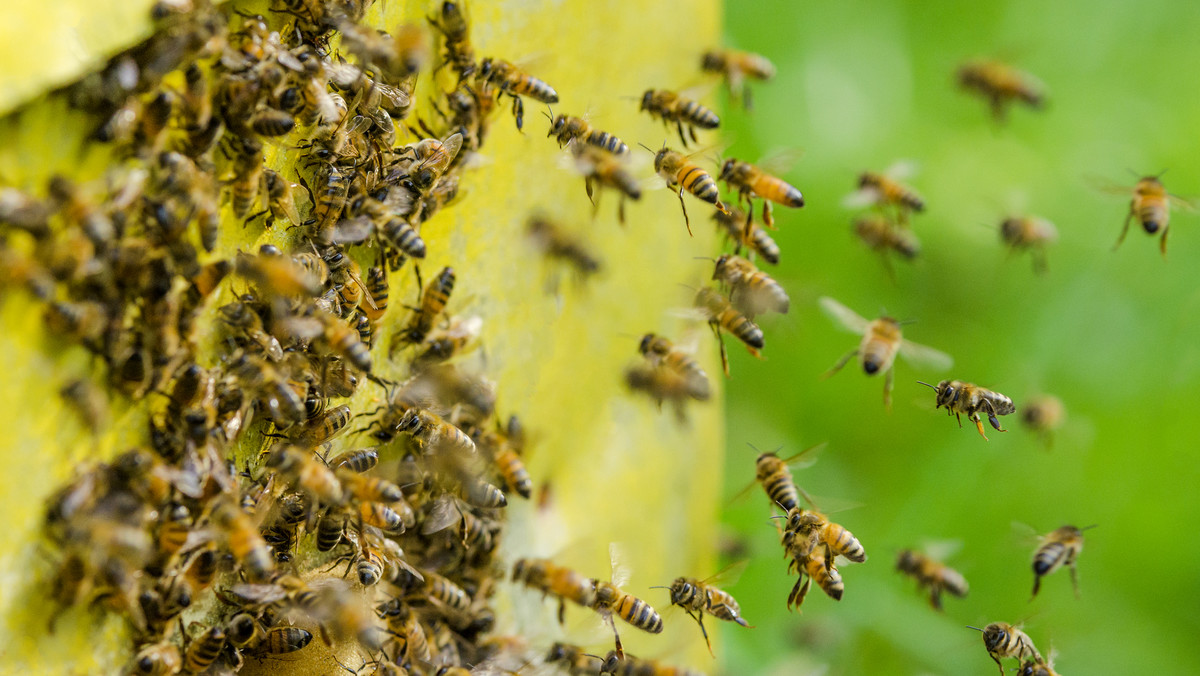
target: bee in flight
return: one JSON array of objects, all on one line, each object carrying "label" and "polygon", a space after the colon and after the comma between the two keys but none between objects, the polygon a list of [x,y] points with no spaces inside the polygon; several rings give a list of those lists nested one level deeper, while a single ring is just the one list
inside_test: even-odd
[{"label": "bee in flight", "polygon": [[1051,648],[1049,659],[1044,661],[1036,658],[1024,660],[1017,672],[1019,676],[1061,676],[1053,669],[1053,664],[1055,660],[1055,650]]},{"label": "bee in flight", "polygon": [[734,622],[744,627],[751,627],[740,614],[740,606],[731,594],[716,587],[717,579],[725,576],[732,566],[703,581],[694,578],[678,577],[668,588],[672,605],[680,606],[692,617],[697,620],[711,655],[712,653],[711,641],[703,624],[703,617],[706,613],[718,619]]},{"label": "bee in flight", "polygon": [[552,117],[547,114],[551,121],[551,126],[548,136],[556,136],[561,148],[572,141],[591,145],[616,155],[623,155],[629,152],[628,146],[618,137],[602,130],[592,127],[585,118],[560,114]]},{"label": "bee in flight", "polygon": [[664,146],[655,155],[654,167],[656,172],[666,183],[668,188],[677,192],[685,218],[685,224],[691,236],[690,222],[682,195],[685,190],[701,200],[712,204],[724,212],[725,207],[720,198],[720,192],[717,184],[710,174],[693,162],[690,157]]},{"label": "bee in flight", "polygon": [[708,322],[719,342],[724,373],[729,376],[728,358],[724,343],[720,335],[721,330],[727,331],[743,342],[752,355],[760,358],[760,351],[765,344],[762,330],[752,321],[733,307],[723,295],[714,289],[705,287],[698,290],[694,303]]},{"label": "bee in flight", "polygon": [[1133,194],[1120,236],[1113,248],[1114,251],[1120,246],[1128,232],[1131,220],[1137,219],[1147,234],[1153,235],[1161,230],[1160,247],[1162,255],[1166,257],[1171,205],[1189,209],[1195,208],[1190,201],[1167,192],[1160,179],[1162,172],[1156,176],[1143,176],[1132,189]]},{"label": "bee in flight", "polygon": [[585,179],[585,192],[594,205],[594,214],[598,207],[598,199],[593,197],[596,185],[615,189],[619,194],[618,218],[621,223],[625,223],[625,203],[627,199],[639,200],[643,191],[638,180],[628,171],[624,156],[618,156],[588,144],[572,144],[570,148],[576,169]]},{"label": "bee in flight", "polygon": [[559,101],[558,95],[552,87],[543,81],[525,73],[509,62],[488,57],[481,60],[476,76],[477,80],[489,82],[498,89],[497,97],[505,94],[513,98],[513,113],[516,120],[516,125],[519,130],[523,127],[523,104],[520,97],[526,96],[543,103],[551,104]]},{"label": "bee in flight", "polygon": [[968,91],[983,97],[989,102],[993,117],[997,123],[1002,123],[1006,118],[1008,107],[1013,101],[1020,101],[1035,109],[1041,108],[1045,101],[1045,87],[1036,77],[1002,62],[994,60],[977,60],[965,64],[958,69],[957,78],[959,85]]},{"label": "bee in flight", "polygon": [[907,260],[914,260],[920,254],[920,243],[912,230],[893,221],[889,216],[878,213],[869,213],[858,217],[853,223],[854,233],[867,247],[880,254],[889,277],[895,278],[895,274],[888,253],[892,252]]},{"label": "bee in flight", "polygon": [[[778,265],[781,253],[780,248],[765,230],[753,221],[752,214],[747,214],[736,208],[726,204],[724,210],[716,210],[713,214],[713,220],[717,223],[719,231],[723,231],[727,237],[736,243],[735,253],[740,254],[742,247],[746,248],[771,265]],[[749,225],[745,224],[749,219]]]},{"label": "bee in flight", "polygon": [[[801,191],[785,181],[752,164],[735,159],[731,157],[722,163],[719,177],[730,189],[738,191],[740,200],[750,203],[753,197],[757,196],[763,199],[762,214],[764,225],[771,228],[774,224],[771,205],[772,202],[793,208],[803,207],[805,203]],[[747,226],[749,224],[752,204],[747,213]]]},{"label": "bee in flight", "polygon": [[819,302],[823,311],[842,327],[863,336],[859,346],[848,353],[823,376],[828,377],[839,371],[852,357],[859,356],[864,372],[869,376],[881,372],[885,373],[884,398],[885,407],[890,409],[893,384],[893,369],[895,357],[899,354],[914,364],[937,370],[945,370],[952,367],[954,359],[940,351],[903,339],[901,322],[887,316],[869,321],[830,297],[820,297]]},{"label": "bee in flight", "polygon": [[1035,432],[1047,447],[1052,446],[1054,433],[1063,423],[1066,416],[1065,407],[1060,399],[1052,395],[1043,394],[1031,398],[1027,403],[1023,404],[1021,418],[1023,424]]},{"label": "bee in flight", "polygon": [[755,53],[731,49],[713,49],[704,53],[701,60],[702,71],[720,74],[724,76],[733,100],[741,100],[747,110],[753,109],[750,91],[745,84],[747,77],[765,82],[775,76],[775,66],[765,57]]},{"label": "bee in flight", "polygon": [[969,628],[982,632],[983,640],[989,655],[997,664],[1002,676],[1004,676],[1004,670],[1000,659],[1012,657],[1019,659],[1030,657],[1041,663],[1042,658],[1029,636],[1015,626],[1002,622],[993,622],[982,629],[968,625]]},{"label": "bee in flight", "polygon": [[920,587],[928,591],[930,603],[934,609],[939,611],[943,609],[941,597],[943,590],[959,598],[965,598],[969,590],[968,583],[962,574],[934,558],[912,550],[906,549],[899,552],[896,563],[896,570],[916,581]]},{"label": "bee in flight", "polygon": [[975,422],[979,433],[987,440],[980,415],[981,412],[986,414],[991,425],[998,431],[1007,431],[1001,428],[997,416],[1010,414],[1015,411],[1015,406],[1010,398],[1002,394],[967,382],[956,380],[943,380],[936,386],[921,381],[917,382],[934,389],[937,395],[935,408],[945,407],[948,413],[957,416],[961,428],[961,415],[966,414],[969,420]]},{"label": "bee in flight", "polygon": [[695,128],[716,129],[720,123],[719,117],[710,109],[692,99],[669,90],[659,90],[651,89],[644,92],[639,110],[648,112],[651,116],[662,119],[665,125],[675,122],[682,145],[686,148],[688,144],[684,129],[685,125],[692,141],[697,142]]},{"label": "bee in flight", "polygon": [[1083,532],[1095,527],[1095,525],[1081,528],[1070,525],[1065,525],[1042,537],[1040,547],[1035,551],[1032,564],[1035,577],[1032,596],[1036,597],[1043,577],[1052,573],[1063,566],[1068,567],[1074,591],[1078,598],[1079,592],[1077,579],[1076,560],[1083,547]]},{"label": "bee in flight", "polygon": [[1047,270],[1045,251],[1046,246],[1057,241],[1058,234],[1054,224],[1043,218],[1032,216],[1006,218],[1001,224],[1000,229],[1001,240],[1014,252],[1028,249],[1032,254],[1034,271],[1041,274]]},{"label": "bee in flight", "polygon": [[649,633],[658,634],[663,630],[662,619],[658,612],[646,602],[621,590],[628,580],[629,572],[620,562],[622,558],[620,547],[615,543],[610,543],[609,551],[612,570],[611,582],[593,578],[591,582],[595,592],[591,607],[608,621],[613,630],[618,655],[624,656],[622,644],[612,617],[616,616],[633,626]]},{"label": "bee in flight", "polygon": [[901,161],[894,164],[882,172],[864,171],[858,176],[858,188],[846,197],[842,204],[850,208],[869,206],[884,210],[891,208],[895,211],[895,222],[901,226],[908,226],[908,214],[924,212],[926,202],[912,187],[902,181],[915,171],[915,167],[912,163]]},{"label": "bee in flight", "polygon": [[738,311],[750,318],[766,312],[776,312],[786,315],[790,306],[790,299],[782,285],[766,273],[761,271],[749,260],[730,254],[723,254],[716,260],[712,279],[720,281],[730,289],[730,301]]}]

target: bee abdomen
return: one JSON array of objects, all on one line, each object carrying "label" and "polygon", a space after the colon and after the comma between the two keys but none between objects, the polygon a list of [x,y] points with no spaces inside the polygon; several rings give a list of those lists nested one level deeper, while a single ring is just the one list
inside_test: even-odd
[{"label": "bee abdomen", "polygon": [[511,451],[498,456],[497,463],[501,472],[510,488],[526,499],[530,498],[532,494],[532,480],[527,470],[517,454]]},{"label": "bee abdomen", "polygon": [[777,504],[786,511],[790,511],[799,507],[798,492],[791,479],[782,473],[767,479],[764,488],[772,502]]},{"label": "bee abdomen", "polygon": [[716,113],[696,101],[689,100],[682,105],[681,112],[682,117],[693,124],[702,128],[713,129],[718,127],[720,121]]},{"label": "bee abdomen", "polygon": [[679,182],[686,190],[698,198],[708,202],[718,203],[720,199],[718,186],[709,174],[702,169],[695,165],[689,165],[680,173]]},{"label": "bee abdomen", "polygon": [[801,191],[783,180],[773,176],[767,176],[756,185],[754,191],[764,198],[789,207],[804,207],[804,199]]},{"label": "bee abdomen", "polygon": [[1038,550],[1033,563],[1034,572],[1039,575],[1044,575],[1048,574],[1058,567],[1062,562],[1066,553],[1064,544],[1058,543],[1050,543]]},{"label": "bee abdomen", "polygon": [[219,626],[210,628],[204,635],[192,643],[185,657],[184,672],[190,674],[198,674],[206,669],[219,657],[226,642],[225,631]]},{"label": "bee abdomen", "polygon": [[462,496],[465,501],[473,506],[487,508],[498,508],[506,506],[507,500],[501,490],[495,486],[482,480],[472,480],[463,486]]},{"label": "bee abdomen", "polygon": [[832,542],[829,543],[834,551],[852,561],[857,562],[864,562],[866,558],[865,548],[862,546],[860,541],[856,538],[847,530],[843,528],[839,528]]},{"label": "bee abdomen", "polygon": [[630,624],[649,633],[661,633],[663,628],[661,617],[649,604],[642,600],[626,594],[617,605],[616,610],[617,614]]},{"label": "bee abdomen", "polygon": [[619,138],[607,132],[597,130],[588,134],[586,141],[589,144],[603,149],[614,154],[621,155],[628,153],[628,146]]},{"label": "bee abdomen", "polygon": [[527,76],[521,80],[519,85],[516,88],[518,93],[528,96],[544,103],[557,103],[559,100],[557,92],[549,85],[545,82],[531,76]]},{"label": "bee abdomen", "polygon": [[732,317],[725,316],[726,321],[721,322],[728,330],[750,347],[761,350],[765,344],[763,332],[758,326],[744,316],[730,310],[722,315],[732,314]]}]

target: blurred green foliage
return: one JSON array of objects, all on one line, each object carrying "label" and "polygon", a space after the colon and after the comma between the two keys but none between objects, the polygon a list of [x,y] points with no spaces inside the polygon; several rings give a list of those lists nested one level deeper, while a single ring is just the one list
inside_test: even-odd
[{"label": "blurred green foliage", "polygon": [[[1200,196],[1200,172],[1195,145],[1200,106],[1194,71],[1200,62],[1200,4],[1167,0],[1142,2],[914,2],[728,3],[727,42],[771,57],[779,70],[774,82],[754,84],[755,110],[726,105],[723,124],[734,143],[724,154],[753,162],[781,148],[801,148],[804,156],[785,176],[803,191],[809,205],[798,211],[776,209],[783,263],[771,271],[793,295],[791,315],[764,319],[766,363],[756,362],[731,341],[727,497],[753,479],[754,446],[786,455],[821,441],[830,442],[814,466],[796,472],[798,483],[830,504],[858,504],[833,516],[862,539],[871,559],[842,567],[847,592],[839,604],[813,589],[800,615],[785,612],[791,584],[765,497],[759,489],[725,506],[725,529],[747,539],[751,563],[732,590],[755,629],[724,627],[719,655],[723,673],[854,674],[995,674],[978,634],[963,625],[1019,621],[1044,653],[1055,649],[1062,674],[1184,674],[1200,669],[1200,613],[1198,468],[1193,420],[1200,403],[1200,215],[1175,210],[1168,262],[1135,223],[1120,250],[1112,252],[1129,200],[1097,189],[1095,179],[1132,187],[1136,176],[1168,170],[1163,182],[1175,195]],[[895,281],[849,230],[853,213],[840,205],[862,169],[881,170],[899,159],[915,160],[921,171],[910,181],[929,204],[912,222],[925,250],[913,264],[897,260]],[[818,377],[857,342],[817,310],[820,295],[831,295],[870,319],[881,311],[913,320],[905,336],[953,354],[954,370],[940,375],[897,363],[894,411],[884,412],[881,377],[868,378],[853,364],[828,381]],[[1049,450],[1012,415],[988,442],[933,407],[934,394],[914,381],[962,378],[1009,394],[1019,407],[1036,392],[1054,392],[1067,405],[1068,419]],[[1049,104],[1041,112],[1015,106],[1006,125],[994,124],[983,101],[957,89],[953,75],[960,62],[980,56],[998,57],[1037,75],[1049,88]],[[897,550],[933,540],[956,540],[962,547],[947,562],[967,576],[972,588],[967,600],[949,598],[941,615],[892,567]],[[1082,598],[1075,599],[1065,570],[1047,578],[1037,599],[1030,602],[1032,544],[1012,522],[1047,532],[1063,524],[1092,525],[1078,565]],[[995,231],[1002,217],[1023,209],[1051,219],[1060,230],[1045,276],[1034,275],[1027,256],[1009,256]]]}]

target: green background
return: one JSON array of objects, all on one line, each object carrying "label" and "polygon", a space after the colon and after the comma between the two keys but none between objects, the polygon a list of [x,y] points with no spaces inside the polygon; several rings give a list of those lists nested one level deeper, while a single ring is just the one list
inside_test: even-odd
[{"label": "green background", "polygon": [[[802,190],[809,204],[800,211],[776,210],[783,261],[773,272],[792,295],[791,314],[764,320],[766,362],[755,362],[731,339],[725,536],[745,539],[751,563],[731,587],[754,629],[726,626],[718,652],[723,673],[852,674],[995,674],[978,634],[963,625],[1020,621],[1044,654],[1054,648],[1061,674],[1194,673],[1200,663],[1200,592],[1195,414],[1200,398],[1199,215],[1174,210],[1168,262],[1135,223],[1120,250],[1111,252],[1130,200],[1097,189],[1097,180],[1132,187],[1134,176],[1168,170],[1163,183],[1177,196],[1200,196],[1196,143],[1200,111],[1200,5],[1184,2],[1045,2],[973,3],[925,2],[731,3],[726,8],[727,42],[771,57],[779,70],[774,82],[754,84],[753,112],[726,105],[722,124],[733,144],[724,154],[753,162],[780,148],[800,148],[804,155],[785,177]],[[839,604],[813,589],[800,614],[787,614],[784,601],[792,584],[762,490],[732,498],[753,476],[754,446],[786,455],[827,440],[816,465],[795,472],[798,483],[830,505],[858,505],[833,515],[865,544],[870,560],[841,567],[847,591]],[[896,261],[896,281],[849,230],[853,213],[840,205],[861,170],[884,168],[901,158],[916,161],[921,171],[910,180],[929,207],[912,222],[925,250],[915,263]],[[818,377],[857,342],[817,310],[820,295],[831,295],[870,319],[881,311],[916,320],[905,336],[954,355],[954,370],[941,375],[898,362],[894,411],[886,414],[881,401],[882,377],[867,378],[853,363],[830,381]],[[933,408],[933,392],[914,383],[944,377],[973,381],[1009,395],[1017,405],[1043,390],[1064,400],[1069,417],[1049,450],[1012,415],[988,442]],[[1039,112],[1016,106],[1003,127],[993,123],[984,101],[957,90],[953,75],[960,62],[995,55],[1037,75],[1048,86],[1049,105]],[[947,598],[942,616],[892,567],[897,550],[948,539],[962,546],[949,560],[972,584],[968,599]],[[1065,570],[1046,578],[1038,598],[1030,603],[1032,544],[1013,521],[1045,533],[1063,524],[1095,525],[1078,563],[1082,598],[1075,599]],[[1027,255],[1009,257],[994,228],[1005,215],[1025,208],[1056,223],[1061,240],[1049,250],[1049,274],[1036,276]]]}]

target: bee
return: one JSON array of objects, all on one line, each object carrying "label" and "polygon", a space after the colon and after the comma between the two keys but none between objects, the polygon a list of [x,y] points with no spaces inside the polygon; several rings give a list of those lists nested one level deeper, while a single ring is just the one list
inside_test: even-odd
[{"label": "bee", "polygon": [[460,81],[470,77],[475,73],[476,67],[473,49],[469,41],[469,26],[461,3],[450,0],[444,0],[441,4],[440,17],[427,17],[430,24],[443,34],[445,43],[445,60],[459,75]]},{"label": "bee", "polygon": [[457,317],[451,318],[447,327],[432,334],[423,343],[425,350],[413,359],[413,366],[419,370],[426,368],[434,364],[443,363],[457,355],[465,352],[472,341],[479,337],[483,324],[482,318],[475,316],[465,318]]},{"label": "bee", "polygon": [[376,328],[388,308],[389,284],[387,274],[382,266],[373,266],[367,270],[366,291],[374,301],[374,306],[368,305],[359,309]]},{"label": "bee", "polygon": [[1045,87],[1037,78],[1000,61],[990,60],[980,60],[966,63],[957,71],[957,80],[961,87],[986,99],[989,103],[994,120],[999,124],[1005,120],[1010,103],[1020,101],[1035,109],[1041,108],[1045,101]]},{"label": "bee", "polygon": [[653,117],[661,118],[665,124],[675,123],[682,144],[685,148],[689,145],[684,131],[685,127],[693,142],[698,141],[695,131],[696,126],[705,129],[716,129],[721,122],[715,112],[696,101],[668,90],[648,89],[643,95],[639,110],[647,112]]},{"label": "bee", "polygon": [[735,207],[725,204],[724,209],[715,211],[713,215],[714,220],[725,234],[736,243],[735,253],[740,253],[743,246],[768,263],[775,265],[779,263],[781,252],[779,247],[766,231],[754,222],[752,216],[745,213]]},{"label": "bee", "polygon": [[716,261],[712,279],[720,281],[731,289],[730,300],[736,309],[749,318],[765,312],[775,312],[786,314],[789,308],[790,300],[786,292],[780,284],[749,261],[736,255],[723,254]]},{"label": "bee", "polygon": [[1000,224],[1000,238],[1013,251],[1029,249],[1032,253],[1034,270],[1040,274],[1046,271],[1045,247],[1057,240],[1057,231],[1053,223],[1043,218],[1029,216],[1007,218]]},{"label": "bee", "polygon": [[588,676],[599,673],[605,664],[602,658],[586,653],[584,649],[578,646],[556,642],[551,648],[544,659],[547,664],[562,663],[559,667],[572,676]]},{"label": "bee", "polygon": [[[218,318],[231,328],[241,332],[248,339],[262,349],[271,360],[282,361],[285,356],[281,345],[276,337],[265,331],[260,315],[252,308],[250,303],[243,301],[234,301],[218,308]],[[247,356],[247,362],[253,362],[258,367],[274,370],[270,364],[260,360],[255,356]],[[247,374],[251,373],[252,367],[246,365]]]},{"label": "bee", "polygon": [[[406,530],[405,519],[401,514],[387,505],[377,502],[362,502],[358,504],[357,517],[360,523],[377,528],[387,533],[402,533]],[[375,567],[382,568],[382,558],[364,543],[362,547],[362,558]]]},{"label": "bee", "polygon": [[609,620],[614,632],[617,653],[623,655],[623,649],[616,627],[611,618],[615,615],[634,627],[653,634],[661,633],[663,628],[662,619],[658,612],[646,602],[621,590],[628,576],[628,571],[619,564],[620,550],[616,543],[609,543],[610,559],[613,571],[611,582],[593,578],[591,582],[595,593],[591,608]]},{"label": "bee", "polygon": [[796,560],[811,558],[818,545],[825,546],[826,564],[831,567],[835,557],[840,556],[857,563],[865,562],[867,558],[865,549],[861,543],[851,532],[841,525],[831,521],[823,514],[817,511],[800,508],[795,508],[787,514],[787,525],[783,538],[785,547]]},{"label": "bee", "polygon": [[825,594],[839,602],[844,594],[844,583],[840,574],[835,567],[829,564],[828,557],[817,555],[799,559],[794,559],[790,565],[790,570],[795,569],[801,574],[789,594],[787,601],[787,607],[789,611],[794,607],[799,610],[814,579]]},{"label": "bee", "polygon": [[662,149],[656,153],[654,164],[656,173],[663,178],[669,189],[677,192],[685,218],[685,224],[691,236],[690,222],[682,196],[685,190],[701,200],[712,204],[721,210],[725,210],[717,184],[709,174],[683,154],[668,148],[664,145]]},{"label": "bee", "polygon": [[314,242],[322,246],[331,245],[333,228],[346,206],[351,177],[334,163],[325,163],[318,175],[321,180],[316,184],[320,191],[314,194],[302,180],[302,184],[308,189],[313,206],[309,227],[309,233]]},{"label": "bee", "polygon": [[596,603],[596,588],[592,580],[571,569],[557,565],[546,559],[531,559],[521,558],[514,563],[512,581],[522,583],[531,588],[542,591],[544,595],[552,595],[558,599],[558,620],[561,625],[565,620],[565,602],[569,601],[584,607],[593,607]]},{"label": "bee", "polygon": [[291,626],[285,626],[268,629],[253,652],[262,655],[279,655],[299,651],[308,645],[312,639],[312,634],[306,630]]},{"label": "bee", "polygon": [[736,310],[725,297],[715,290],[707,287],[699,290],[695,298],[695,304],[704,314],[719,342],[723,369],[726,375],[729,375],[728,357],[723,342],[720,338],[721,329],[729,332],[743,342],[752,355],[758,358],[765,343],[761,329],[748,318]]},{"label": "bee", "polygon": [[453,452],[462,452],[472,456],[476,450],[475,443],[461,430],[434,413],[424,409],[412,408],[404,412],[396,424],[395,430],[411,435],[424,450],[425,455],[446,451]]},{"label": "bee", "polygon": [[523,449],[524,432],[518,417],[514,415],[509,418],[503,433],[490,435],[494,461],[507,486],[522,497],[528,499],[532,496],[533,482],[520,455]]},{"label": "bee", "polygon": [[993,622],[982,629],[971,626],[967,627],[982,632],[984,643],[989,655],[997,664],[1002,676],[1005,672],[999,659],[1011,657],[1019,659],[1032,656],[1036,661],[1041,662],[1042,657],[1029,637],[1019,629],[1009,624],[1002,622]]},{"label": "bee", "polygon": [[327,411],[319,417],[309,420],[297,428],[296,432],[290,435],[293,442],[299,446],[311,448],[324,444],[345,430],[353,416],[348,405],[343,404]]},{"label": "bee", "polygon": [[583,242],[567,233],[554,223],[542,216],[534,216],[528,222],[527,231],[530,238],[546,257],[561,260],[568,264],[582,277],[593,274],[599,270],[601,263],[589,250]]},{"label": "bee", "polygon": [[[402,490],[398,485],[382,478],[371,476],[367,476],[347,466],[339,466],[334,472],[343,489],[353,495],[356,500],[364,502],[377,502],[389,504],[403,501],[404,497]],[[378,456],[374,453],[374,449],[369,449],[377,461]]]},{"label": "bee", "polygon": [[773,452],[761,453],[756,460],[756,479],[762,486],[772,506],[778,506],[787,513],[799,509],[799,501],[800,491],[793,478],[789,466],[789,462],[814,449],[810,448],[788,459],[780,459],[777,454]]},{"label": "bee", "polygon": [[665,367],[644,364],[630,367],[625,371],[625,381],[630,390],[643,392],[655,400],[660,408],[664,401],[670,401],[675,409],[678,421],[682,424],[687,422],[685,403],[691,396],[693,389],[686,376]]},{"label": "bee", "polygon": [[961,573],[934,559],[912,550],[905,549],[899,552],[896,562],[896,570],[916,580],[919,586],[928,590],[931,606],[938,611],[943,611],[941,596],[944,590],[959,598],[965,598],[969,590],[968,583]]},{"label": "bee", "polygon": [[47,326],[54,335],[74,337],[85,344],[90,344],[99,339],[108,327],[110,319],[108,309],[100,303],[92,301],[54,301],[47,306],[44,317]]},{"label": "bee", "polygon": [[954,361],[949,355],[903,338],[900,321],[885,316],[871,321],[866,320],[850,309],[830,297],[820,297],[819,302],[823,311],[842,327],[863,336],[859,346],[845,355],[822,377],[828,377],[838,372],[851,359],[858,355],[864,371],[869,376],[881,372],[885,373],[884,398],[885,407],[890,410],[894,375],[893,370],[895,358],[899,354],[914,364],[938,370],[945,370],[952,367]]},{"label": "bee", "polygon": [[72,405],[88,429],[95,434],[106,427],[109,414],[107,395],[88,379],[75,379],[63,386],[59,392],[63,399]]},{"label": "bee", "polygon": [[262,292],[290,297],[301,296],[313,297],[318,296],[323,292],[328,272],[323,262],[319,258],[315,259],[320,265],[307,265],[303,262],[309,260],[303,253],[299,258],[286,256],[262,255],[255,256],[242,253],[237,256],[235,263],[235,272],[257,285]]},{"label": "bee", "polygon": [[732,96],[734,100],[741,100],[748,111],[752,108],[752,104],[750,91],[745,85],[746,77],[764,81],[769,80],[775,76],[775,67],[766,57],[754,53],[731,49],[713,49],[704,53],[701,60],[702,71],[722,74],[725,78]]},{"label": "bee", "polygon": [[908,260],[916,258],[920,252],[920,241],[910,229],[893,222],[887,215],[871,213],[856,218],[853,224],[854,233],[868,248],[879,253],[890,276],[894,275],[888,255],[891,251]]},{"label": "bee", "polygon": [[551,118],[551,127],[547,136],[556,136],[560,148],[573,141],[591,145],[616,155],[623,155],[629,152],[628,146],[619,138],[609,133],[591,126],[584,118],[560,114]]},{"label": "bee", "polygon": [[586,144],[580,145],[572,144],[570,149],[574,158],[575,168],[585,177],[585,192],[594,205],[594,214],[598,207],[598,199],[593,198],[595,186],[613,188],[619,193],[618,217],[621,223],[625,223],[625,199],[639,200],[642,193],[640,183],[628,170],[623,158]]},{"label": "bee", "polygon": [[654,660],[639,658],[626,654],[619,650],[613,650],[608,653],[599,672],[601,674],[611,674],[615,676],[701,676],[700,672],[686,668],[667,665]]},{"label": "bee", "polygon": [[422,573],[425,579],[425,591],[429,598],[433,599],[451,609],[463,613],[467,612],[471,605],[471,598],[469,594],[456,584],[446,578],[431,572],[426,571]]},{"label": "bee", "polygon": [[230,371],[235,375],[234,381],[256,395],[260,406],[265,405],[269,417],[280,430],[305,421],[307,416],[304,399],[272,364],[264,359],[255,355],[244,355],[240,361],[234,364]]},{"label": "bee", "polygon": [[719,619],[734,622],[744,627],[750,626],[746,620],[741,617],[739,605],[732,595],[705,581],[692,578],[679,577],[668,587],[672,604],[684,608],[699,624],[711,654],[711,644],[706,630],[703,625],[703,615],[707,613]]},{"label": "bee", "polygon": [[488,57],[481,61],[476,76],[477,80],[491,83],[498,91],[497,97],[506,94],[513,98],[513,112],[518,130],[523,128],[523,104],[519,96],[526,96],[543,103],[551,104],[559,102],[558,93],[545,82],[525,73],[509,62]]},{"label": "bee", "polygon": [[245,219],[250,213],[254,205],[258,200],[264,167],[261,146],[256,144],[252,145],[247,144],[235,154],[232,167],[233,177],[230,183],[230,202],[234,215],[240,219]]},{"label": "bee", "polygon": [[263,189],[267,198],[268,208],[272,218],[277,221],[285,220],[294,225],[302,224],[296,205],[294,195],[296,184],[286,180],[278,173],[270,169],[264,169],[262,175]]},{"label": "bee", "polygon": [[331,467],[335,472],[344,469],[358,473],[364,473],[374,468],[379,463],[379,455],[375,446],[342,453],[332,461]]},{"label": "bee", "polygon": [[211,515],[212,522],[224,538],[235,559],[240,565],[247,578],[253,582],[265,582],[274,571],[274,559],[272,550],[262,538],[252,520],[232,501],[224,500],[218,502]]},{"label": "bee", "polygon": [[1170,207],[1172,203],[1183,208],[1192,208],[1191,202],[1168,193],[1160,180],[1161,173],[1157,176],[1147,176],[1140,178],[1134,188],[1129,210],[1120,235],[1113,249],[1114,251],[1120,246],[1129,230],[1130,222],[1136,218],[1147,234],[1152,235],[1161,230],[1160,247],[1164,260],[1166,255],[1169,226]]},{"label": "bee", "polygon": [[688,397],[701,401],[707,401],[711,394],[708,376],[694,357],[687,352],[673,344],[668,338],[651,333],[646,333],[639,342],[639,352],[656,366],[663,366],[684,379]]},{"label": "bee", "polygon": [[1033,560],[1034,582],[1032,597],[1036,597],[1039,590],[1042,578],[1065,566],[1069,569],[1075,595],[1079,597],[1076,566],[1076,559],[1083,547],[1083,532],[1096,526],[1081,528],[1070,525],[1065,525],[1041,538],[1041,544],[1034,554]]},{"label": "bee", "polygon": [[198,638],[192,640],[183,655],[183,666],[182,673],[189,674],[200,674],[216,661],[224,649],[226,642],[226,636],[224,628],[218,625],[211,627]]},{"label": "bee", "polygon": [[400,336],[403,341],[415,344],[423,341],[433,327],[434,323],[445,307],[454,288],[456,277],[454,270],[449,267],[444,267],[432,284],[425,288],[421,298],[421,304]]},{"label": "bee", "polygon": [[738,191],[740,199],[749,203],[754,195],[763,198],[762,216],[764,225],[771,227],[774,223],[772,215],[771,202],[777,203],[788,207],[797,208],[804,206],[804,199],[799,189],[751,164],[731,158],[722,163],[719,179],[725,182],[730,189]]},{"label": "bee", "polygon": [[1061,676],[1053,669],[1054,655],[1054,650],[1052,649],[1049,661],[1044,661],[1036,659],[1028,659],[1021,664],[1017,673],[1021,676]]},{"label": "bee", "polygon": [[408,605],[398,598],[379,605],[376,609],[376,613],[386,621],[390,632],[403,639],[403,652],[407,660],[416,660],[427,661],[432,658],[428,638],[416,615]]},{"label": "bee", "polygon": [[369,346],[363,343],[356,329],[329,312],[319,312],[315,316],[323,328],[320,335],[321,341],[329,349],[359,370],[369,374],[372,369],[372,360],[369,353]]},{"label": "bee", "polygon": [[1064,406],[1061,400],[1052,395],[1040,395],[1032,398],[1022,407],[1021,420],[1026,426],[1037,433],[1042,442],[1048,446],[1052,445],[1054,432],[1062,425],[1066,415]]},{"label": "bee", "polygon": [[318,551],[324,552],[333,550],[342,540],[347,518],[343,513],[336,511],[329,511],[317,521],[316,534],[316,544]]},{"label": "bee", "polygon": [[410,146],[406,146],[404,150],[412,153],[416,168],[410,168],[407,174],[400,177],[401,184],[419,194],[425,194],[432,190],[460,151],[463,140],[462,134],[457,132],[442,140],[434,138],[424,139]]},{"label": "bee", "polygon": [[178,647],[166,640],[158,643],[150,644],[142,648],[135,656],[129,672],[138,676],[168,676],[180,673],[183,667],[183,659]]},{"label": "bee", "polygon": [[979,413],[985,412],[990,423],[998,431],[1007,431],[1001,428],[997,416],[1011,414],[1016,410],[1012,400],[1003,394],[963,381],[943,380],[936,386],[919,381],[917,382],[936,390],[937,397],[935,409],[945,406],[949,415],[954,414],[958,419],[961,428],[961,414],[966,414],[969,420],[975,422],[979,433],[987,440]]},{"label": "bee", "polygon": [[893,207],[896,212],[896,222],[902,225],[907,225],[909,212],[923,213],[925,206],[924,199],[910,186],[900,181],[898,177],[912,171],[911,166],[904,163],[899,163],[883,172],[864,171],[858,176],[858,190],[848,196],[845,202],[847,206],[874,206],[880,208]]},{"label": "bee", "polygon": [[334,505],[341,504],[343,500],[343,486],[334,473],[314,452],[301,447],[282,444],[268,452],[265,465],[275,471],[279,476],[288,478],[300,490],[323,505]]}]

